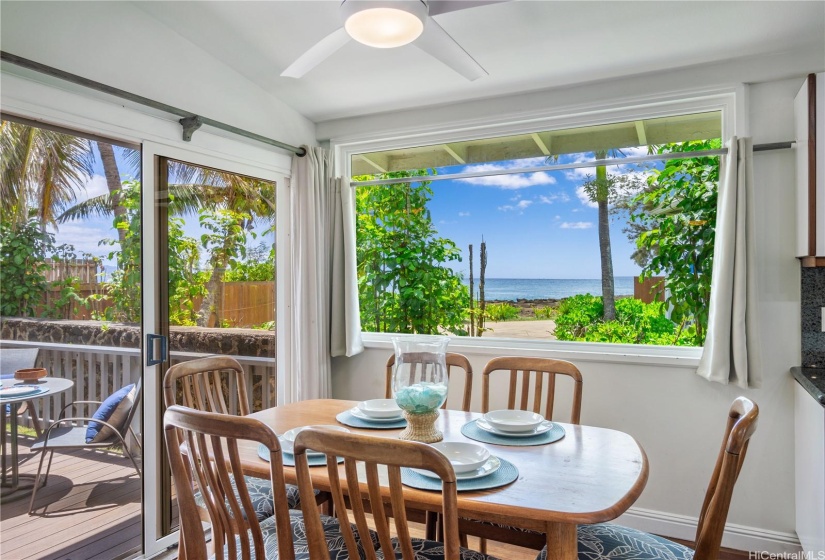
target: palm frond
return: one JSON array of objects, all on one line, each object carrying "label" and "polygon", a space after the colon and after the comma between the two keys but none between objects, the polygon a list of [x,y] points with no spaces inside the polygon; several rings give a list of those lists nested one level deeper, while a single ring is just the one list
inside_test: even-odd
[{"label": "palm frond", "polygon": [[113,215],[112,198],[109,193],[105,193],[78,203],[67,209],[56,218],[56,222],[60,224],[75,220],[84,220],[93,217],[103,217]]}]

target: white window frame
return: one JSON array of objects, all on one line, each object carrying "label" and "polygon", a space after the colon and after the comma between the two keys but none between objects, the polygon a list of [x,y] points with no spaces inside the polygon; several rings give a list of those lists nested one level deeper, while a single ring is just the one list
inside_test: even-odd
[{"label": "white window frame", "polygon": [[[335,138],[329,143],[335,155],[336,174],[350,179],[352,156],[357,154],[473,140],[477,139],[575,128],[720,110],[722,118],[722,137],[724,141],[734,135],[743,136],[748,134],[747,110],[748,91],[745,85],[699,93],[674,94],[655,99],[630,99],[604,104],[559,108],[542,113],[501,115],[482,121],[446,123],[438,130],[424,131],[412,129],[387,130],[368,138],[361,136]],[[449,346],[454,351],[481,354],[500,355],[504,353],[545,356],[580,361],[597,361],[603,363],[656,365],[695,368],[701,356],[703,348],[600,343],[573,341],[550,341],[489,337],[454,337]],[[390,349],[392,333],[363,332],[362,336],[365,348]]]}]

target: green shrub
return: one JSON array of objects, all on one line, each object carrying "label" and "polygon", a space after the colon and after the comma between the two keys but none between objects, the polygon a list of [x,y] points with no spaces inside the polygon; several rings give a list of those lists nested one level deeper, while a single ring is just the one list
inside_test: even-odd
[{"label": "green shrub", "polygon": [[552,319],[555,314],[555,310],[551,307],[538,307],[533,309],[533,312],[536,319]]},{"label": "green shrub", "polygon": [[520,313],[519,308],[506,303],[500,303],[496,304],[488,304],[486,307],[487,319],[494,322],[513,320],[519,317]]},{"label": "green shrub", "polygon": [[607,322],[602,321],[602,298],[586,294],[565,299],[559,304],[555,335],[558,340],[660,345],[695,345],[695,330],[693,326],[679,330],[677,325],[665,316],[665,305],[661,301],[648,304],[632,298],[623,298],[616,301],[616,320]]}]

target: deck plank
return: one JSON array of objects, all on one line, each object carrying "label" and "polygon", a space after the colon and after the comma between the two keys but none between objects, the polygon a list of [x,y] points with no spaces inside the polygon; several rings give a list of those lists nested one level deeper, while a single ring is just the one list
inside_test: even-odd
[{"label": "deck plank", "polygon": [[[0,515],[0,548],[4,560],[73,560],[120,557],[141,547],[141,482],[129,459],[111,452],[89,451],[74,451],[70,453],[55,453],[48,483],[37,492],[35,516],[28,516],[28,499],[23,499],[3,505]],[[20,442],[21,473],[36,473],[40,456],[30,452],[31,438],[21,437]]]}]

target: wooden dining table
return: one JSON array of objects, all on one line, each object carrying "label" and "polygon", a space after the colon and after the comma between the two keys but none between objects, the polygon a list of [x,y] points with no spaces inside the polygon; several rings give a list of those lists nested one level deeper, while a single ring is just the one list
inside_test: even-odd
[{"label": "wooden dining table", "polygon": [[[459,516],[478,520],[495,522],[546,533],[549,560],[574,560],[577,556],[577,524],[589,524],[610,521],[625,512],[638,498],[645,486],[648,476],[648,463],[644,450],[632,436],[612,429],[561,423],[567,434],[560,440],[549,444],[533,446],[510,446],[481,443],[493,454],[513,463],[519,470],[518,480],[506,486],[488,490],[458,493]],[[357,405],[355,401],[325,399],[302,401],[260,411],[249,415],[262,421],[279,434],[293,428],[311,425],[340,425],[335,416]],[[444,434],[444,441],[473,441],[461,434],[462,425],[482,416],[478,413],[442,409],[436,425]],[[258,456],[256,443],[239,443],[244,474],[262,478],[269,478],[269,464]],[[405,487],[404,498],[409,508],[425,511],[439,511],[442,503],[440,492],[426,491]],[[314,488],[321,490],[330,490],[326,467],[310,468]],[[377,437],[396,438],[401,429],[368,429],[347,427],[353,432]],[[284,467],[287,483],[297,483],[294,467]]]}]

